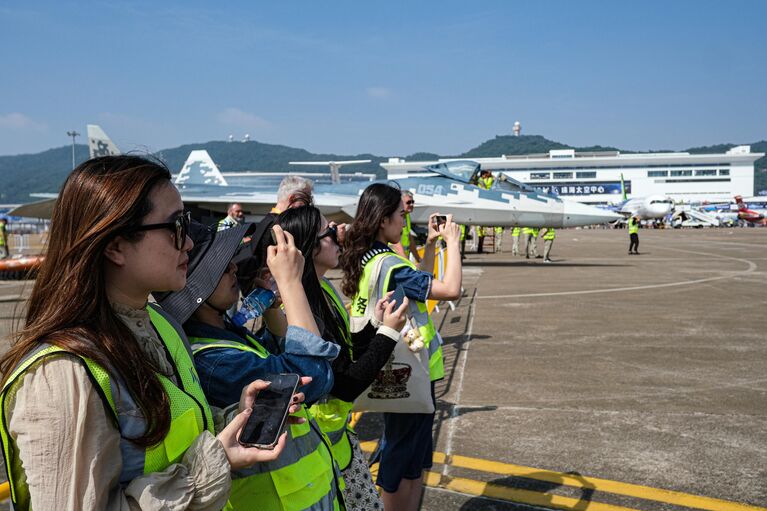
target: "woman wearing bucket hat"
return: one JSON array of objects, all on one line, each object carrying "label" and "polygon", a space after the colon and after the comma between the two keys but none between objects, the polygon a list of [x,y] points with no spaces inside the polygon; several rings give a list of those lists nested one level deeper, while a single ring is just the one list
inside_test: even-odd
[{"label": "woman wearing bucket hat", "polygon": [[214,415],[201,390],[184,335],[164,311],[146,302],[151,290],[179,290],[185,286],[188,253],[193,246],[187,235],[188,219],[167,167],[136,155],[98,157],[82,163],[69,175],[54,206],[48,249],[29,299],[25,325],[0,363],[3,375],[0,430],[14,509],[84,510],[89,509],[171,509],[220,510],[226,503],[231,486],[230,471],[278,456],[285,445],[284,437],[274,452],[245,448],[237,442],[237,434],[247,419],[256,389],[267,387],[262,381],[249,386],[240,408],[249,407],[214,437]]},{"label": "woman wearing bucket hat", "polygon": [[[285,338],[276,342],[270,334],[255,335],[231,323],[224,313],[238,300],[239,294],[235,265],[231,260],[242,238],[249,233],[249,226],[242,226],[218,232],[202,226],[193,226],[189,233],[196,245],[190,256],[190,269],[185,290],[157,297],[162,306],[182,323],[189,337],[202,388],[211,402],[223,407],[236,399],[233,390],[239,382],[257,378],[267,379],[267,374],[290,372],[312,377],[312,382],[304,387],[307,400],[316,401],[332,387],[333,377],[330,362],[338,355],[339,347],[321,339],[300,280],[304,259],[296,249],[291,235],[277,226],[272,229],[276,243],[267,249],[267,265],[279,288],[288,325]],[[282,510],[330,510],[340,508],[339,481],[329,447],[307,409],[303,407],[296,415],[305,419],[304,423],[291,425],[288,429],[289,436],[285,451],[279,459],[234,474],[230,504],[235,509]]]},{"label": "woman wearing bucket hat", "polygon": [[278,217],[277,223],[294,236],[295,242],[305,259],[302,281],[314,314],[324,339],[332,340],[342,348],[337,358],[332,362],[335,383],[329,394],[309,409],[332,443],[334,456],[342,471],[346,485],[344,496],[348,511],[383,509],[383,504],[373,482],[365,457],[360,448],[358,439],[349,424],[353,401],[369,387],[391,355],[406,321],[407,298],[395,309],[395,303],[387,301],[388,296],[379,300],[375,306],[376,317],[360,331],[352,334],[349,323],[349,317],[339,293],[325,276],[328,271],[337,267],[340,250],[338,242],[339,227],[328,222],[315,206],[304,206],[287,210]]}]

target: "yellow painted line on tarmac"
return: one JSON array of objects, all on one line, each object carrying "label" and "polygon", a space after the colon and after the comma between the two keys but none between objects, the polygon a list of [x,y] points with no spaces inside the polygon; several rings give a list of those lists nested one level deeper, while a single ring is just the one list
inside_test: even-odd
[{"label": "yellow painted line on tarmac", "polygon": [[[767,511],[767,508],[759,507],[708,497],[597,478],[580,476],[505,463],[457,455],[450,456],[436,451],[433,456],[434,462],[460,468],[470,469],[499,475],[520,477],[545,482],[642,499],[709,511]],[[539,502],[526,499],[527,497],[544,494],[527,490],[519,490],[492,483],[484,483],[467,479],[447,477],[448,481],[460,481],[452,485],[440,483],[439,487],[471,494],[490,496],[502,494],[507,497],[494,497],[532,504]],[[371,452],[375,449],[377,442],[369,441],[360,443],[363,450]],[[595,502],[590,502],[588,509],[596,511]],[[564,502],[567,509],[580,509]],[[475,494],[482,488],[490,493]],[[623,508],[613,506],[605,509],[618,510]],[[473,491],[458,490],[457,487],[464,487]],[[546,505],[557,507],[547,500]],[[517,500],[522,496],[526,500]]]},{"label": "yellow painted line on tarmac", "polygon": [[496,484],[455,477],[444,477],[434,472],[427,472],[426,485],[432,487],[437,487],[465,494],[546,507],[551,509],[601,511],[637,511],[636,509],[586,500],[508,487]]}]

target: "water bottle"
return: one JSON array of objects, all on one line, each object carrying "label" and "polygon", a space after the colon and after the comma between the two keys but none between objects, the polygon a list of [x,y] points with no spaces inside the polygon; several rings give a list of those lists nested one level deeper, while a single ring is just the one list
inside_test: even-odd
[{"label": "water bottle", "polygon": [[240,327],[244,325],[249,321],[255,318],[262,316],[265,311],[270,307],[275,300],[275,293],[271,290],[256,287],[249,295],[243,299],[242,305],[236,314],[232,318],[232,323]]}]

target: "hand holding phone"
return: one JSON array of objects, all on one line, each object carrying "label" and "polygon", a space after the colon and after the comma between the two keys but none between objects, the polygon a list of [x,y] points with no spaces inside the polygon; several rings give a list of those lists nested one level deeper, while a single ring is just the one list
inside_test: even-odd
[{"label": "hand holding phone", "polygon": [[299,375],[291,373],[285,373],[276,375],[270,375],[270,385],[265,389],[260,391],[253,402],[252,411],[238,438],[239,443],[244,446],[262,449],[273,449],[277,444],[286,426],[290,408],[300,380]]},{"label": "hand holding phone", "polygon": [[435,215],[433,218],[434,223],[438,230],[440,225],[444,225],[447,221],[447,216],[445,215]]},{"label": "hand holding phone", "polygon": [[400,284],[398,284],[388,300],[390,303],[394,301],[394,307],[397,308],[402,304],[405,297],[405,292],[404,287]]}]

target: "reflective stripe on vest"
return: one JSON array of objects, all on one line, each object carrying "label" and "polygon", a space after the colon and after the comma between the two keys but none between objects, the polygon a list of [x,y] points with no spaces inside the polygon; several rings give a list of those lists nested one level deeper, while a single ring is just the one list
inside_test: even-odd
[{"label": "reflective stripe on vest", "polygon": [[[413,263],[391,251],[387,251],[376,255],[368,260],[364,267],[357,294],[352,298],[351,317],[363,317],[369,300],[378,300],[387,292],[392,274],[396,268],[407,267],[418,271]],[[409,300],[408,315],[413,318],[424,341],[425,346],[429,354],[430,377],[432,381],[444,378],[444,365],[442,355],[441,340],[436,331],[425,303]],[[384,257],[373,291],[373,295],[369,296],[372,275],[377,265],[377,261]]]},{"label": "reflective stripe on vest", "polygon": [[119,483],[125,486],[138,476],[164,470],[171,464],[179,462],[185,452],[204,429],[214,433],[212,415],[204,396],[190,354],[178,333],[161,312],[148,305],[151,322],[158,332],[174,364],[178,386],[163,375],[157,375],[170,401],[171,423],[169,431],[163,441],[153,447],[146,449],[137,446],[128,439],[138,437],[146,431],[146,423],[128,389],[119,377],[113,378],[102,366],[87,358],[76,355],[56,346],[43,344],[27,356],[12,373],[2,390],[0,409],[2,424],[0,431],[13,502],[16,509],[29,509],[29,488],[22,483],[14,472],[20,465],[7,428],[6,409],[8,393],[16,391],[15,385],[32,365],[47,357],[64,355],[75,357],[82,361],[96,389],[105,402],[105,407],[112,411],[114,420],[120,432],[120,448],[122,456],[122,470]]},{"label": "reflective stripe on vest", "polygon": [[519,237],[520,233],[520,228],[518,227],[514,227],[512,230],[512,237]]},{"label": "reflective stripe on vest", "polygon": [[629,220],[628,225],[628,230],[629,234],[633,234],[638,233],[639,227],[639,222],[632,218],[632,219]]},{"label": "reflective stripe on vest", "polygon": [[[336,496],[341,489],[336,489],[336,480],[342,482],[342,477],[336,474],[332,458],[319,432],[320,428],[305,407],[293,416],[305,417],[306,421],[302,424],[291,424],[288,429],[288,438],[284,449],[277,460],[259,463],[250,468],[232,472],[232,489],[226,510],[248,510],[252,509],[281,511],[320,510],[338,509],[339,505]],[[193,354],[212,349],[235,349],[251,353],[265,360],[270,355],[257,341],[248,335],[249,345],[230,340],[190,337]],[[324,439],[329,445],[330,440]]]},{"label": "reflective stripe on vest", "polygon": [[543,237],[544,240],[554,240],[555,238],[555,230],[552,228],[547,228],[546,232]]},{"label": "reflective stripe on vest", "polygon": [[410,214],[406,212],[405,219],[405,225],[403,228],[400,242],[404,249],[406,254],[408,254],[408,249],[410,245],[410,234],[412,231],[412,227],[411,223]]},{"label": "reflective stripe on vest", "polygon": [[[345,470],[350,465],[352,457],[352,450],[350,441],[347,434],[347,429],[350,419],[350,414],[353,408],[353,403],[347,402],[330,395],[328,395],[312,406],[309,409],[322,430],[331,442],[331,448],[333,452],[333,456],[341,470]],[[340,295],[328,280],[323,277],[319,280],[325,294],[329,298],[343,320],[344,340],[350,356],[353,357],[350,329],[349,317]]]}]

